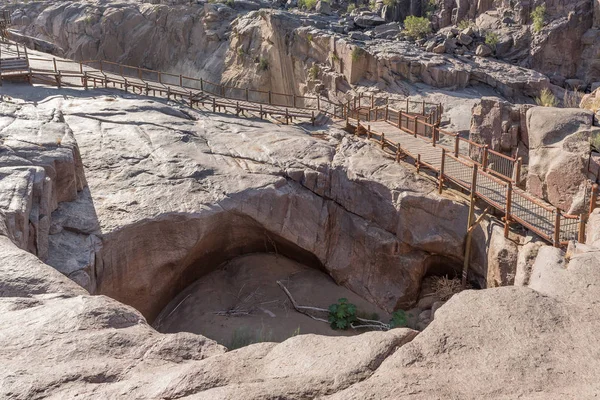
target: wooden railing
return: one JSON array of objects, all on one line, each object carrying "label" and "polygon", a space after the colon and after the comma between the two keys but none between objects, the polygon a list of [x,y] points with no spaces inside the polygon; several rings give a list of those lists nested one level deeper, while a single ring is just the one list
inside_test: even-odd
[{"label": "wooden railing", "polygon": [[487,145],[483,145],[461,137],[457,134],[439,129],[437,123],[429,122],[437,118],[435,113],[423,115],[407,113],[401,110],[395,110],[386,106],[385,113],[379,112],[375,108],[374,118],[369,121],[384,120],[394,126],[415,136],[419,136],[429,142],[434,146],[441,146],[449,151],[453,151],[455,157],[460,157],[475,162],[485,171],[518,184],[521,180],[521,173],[522,159],[511,157],[489,149]]},{"label": "wooden railing", "polygon": [[[380,143],[383,148],[389,147],[395,150],[397,162],[401,157],[401,153],[414,159],[417,171],[424,167],[436,172],[440,194],[446,183],[451,182],[470,192],[474,191],[476,196],[491,206],[504,213],[505,235],[508,235],[510,224],[515,222],[520,224],[556,246],[564,245],[573,239],[584,243],[585,218],[579,215],[571,215],[551,206],[519,189],[510,175],[502,177],[502,167],[492,167],[492,162],[499,154],[482,148],[481,161],[479,162],[457,153],[457,134],[441,130],[434,125],[418,121],[423,120],[415,115],[408,115],[398,110],[387,110],[386,122],[390,123],[392,118],[396,120],[395,126],[414,136],[441,148],[440,158],[438,166],[424,161],[419,153],[412,152],[400,143],[395,143],[385,138],[385,133],[373,131],[367,120],[357,120],[355,134],[364,134]],[[377,117],[381,111],[370,111],[370,116]],[[502,154],[500,160],[510,159]],[[495,161],[497,166],[502,162]],[[596,185],[596,198],[598,190]],[[486,169],[481,168],[486,164]]]}]

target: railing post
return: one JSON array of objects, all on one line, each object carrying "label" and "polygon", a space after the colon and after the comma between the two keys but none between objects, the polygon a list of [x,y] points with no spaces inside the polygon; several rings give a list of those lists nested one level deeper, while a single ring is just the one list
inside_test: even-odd
[{"label": "railing post", "polygon": [[101,73],[103,73],[103,69],[102,60],[99,60],[99,69]]},{"label": "railing post", "polygon": [[82,62],[79,62],[80,69],[80,73],[83,74],[83,66]]},{"label": "railing post", "polygon": [[296,96],[297,95],[293,94],[293,108],[296,108]]},{"label": "railing post", "polygon": [[54,70],[55,74],[57,71],[57,67],[56,58],[53,58],[53,62]]},{"label": "railing post", "polygon": [[386,104],[385,113],[385,121],[388,121],[389,107],[390,106]]},{"label": "railing post", "polygon": [[585,217],[579,214],[578,219],[578,242],[581,243],[585,243],[585,232],[586,228]]},{"label": "railing post", "polygon": [[398,113],[398,119],[397,123],[398,129],[401,129],[401,119],[402,111],[399,110]]},{"label": "railing post", "polygon": [[320,105],[320,97],[321,96],[317,95],[317,110],[319,111],[321,110]]},{"label": "railing post", "polygon": [[508,238],[509,231],[511,218],[510,217],[512,206],[512,184],[513,183],[509,182],[508,183],[506,194],[506,204],[505,219],[504,234],[505,238]]},{"label": "railing post", "polygon": [[315,126],[315,113],[313,109],[312,113],[311,122],[312,122],[312,126]]},{"label": "railing post", "polygon": [[369,108],[367,116],[367,122],[370,122],[371,120],[371,109]]},{"label": "railing post", "polygon": [[519,184],[521,179],[520,179],[522,164],[522,157],[519,157],[516,161],[514,168],[515,168],[514,175],[514,181],[517,185]]},{"label": "railing post", "polygon": [[463,268],[462,273],[462,287],[465,288],[466,287],[470,257],[471,248],[472,232],[471,228],[473,224],[474,216],[474,212],[476,196],[475,194],[477,178],[477,170],[478,172],[477,164],[473,164],[473,173],[471,186],[470,201],[470,205],[468,218],[467,231],[467,235],[465,247],[465,252]]},{"label": "railing post", "polygon": [[181,74],[179,76],[179,86],[182,87],[183,87],[183,78]]},{"label": "railing post", "polygon": [[459,144],[460,139],[458,135],[456,135],[455,138],[454,155],[454,156],[458,158],[459,154],[459,150],[460,142]]},{"label": "railing post", "polygon": [[374,108],[374,96],[375,95],[371,94],[371,108]]},{"label": "railing post", "polygon": [[406,102],[406,112],[408,115],[409,111],[409,100],[407,97]]},{"label": "railing post", "polygon": [[554,230],[553,245],[556,247],[560,247],[560,225],[561,221],[560,220],[561,214],[561,210],[557,207],[554,212],[555,213]]},{"label": "railing post", "polygon": [[200,89],[203,93],[204,92],[203,85],[203,80],[201,77],[200,82]]},{"label": "railing post", "polygon": [[487,171],[488,155],[488,145],[484,145],[483,156],[482,162],[483,170],[486,171]]},{"label": "railing post", "polygon": [[268,104],[270,105],[272,102],[272,95],[271,91],[268,91]]},{"label": "railing post", "polygon": [[442,194],[443,190],[444,175],[445,167],[446,150],[442,147],[442,155],[441,159],[440,172],[438,178],[438,190],[439,194]]},{"label": "railing post", "polygon": [[417,161],[416,159],[415,164],[417,172],[418,173],[420,172],[421,156],[420,152],[417,156]]},{"label": "railing post", "polygon": [[385,147],[385,135],[382,131],[381,136],[381,145],[382,151]]},{"label": "railing post", "polygon": [[368,124],[367,127],[367,138],[370,139],[371,139],[371,133],[370,124]]},{"label": "railing post", "polygon": [[160,71],[158,71],[158,82],[162,84],[162,75]]},{"label": "railing post", "polygon": [[247,87],[245,90],[245,98],[248,103],[249,100],[249,91]]},{"label": "railing post", "polygon": [[437,128],[434,126],[433,125],[432,132],[432,143],[433,147],[436,147],[436,134]]},{"label": "railing post", "polygon": [[598,197],[598,184],[593,184],[592,186],[590,200],[589,214],[591,215],[595,209],[597,205]]},{"label": "railing post", "polygon": [[421,113],[424,117],[425,113],[425,102],[423,99],[422,104],[422,113]]}]

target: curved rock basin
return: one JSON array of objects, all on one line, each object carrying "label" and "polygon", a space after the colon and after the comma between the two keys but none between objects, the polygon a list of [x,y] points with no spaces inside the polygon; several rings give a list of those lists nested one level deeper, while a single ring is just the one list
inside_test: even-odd
[{"label": "curved rock basin", "polygon": [[[253,342],[266,341],[280,342],[292,336],[309,333],[346,336],[361,333],[353,330],[343,331],[330,329],[329,324],[315,320],[294,310],[290,301],[276,281],[283,283],[299,305],[325,308],[343,298],[356,305],[360,314],[368,318],[377,317],[386,322],[390,317],[385,311],[371,304],[346,288],[339,286],[325,273],[274,253],[256,253],[238,257],[194,282],[173,299],[158,316],[153,325],[159,332],[170,333],[185,331],[204,335],[231,349]],[[314,313],[318,317],[327,319],[327,313]]]}]

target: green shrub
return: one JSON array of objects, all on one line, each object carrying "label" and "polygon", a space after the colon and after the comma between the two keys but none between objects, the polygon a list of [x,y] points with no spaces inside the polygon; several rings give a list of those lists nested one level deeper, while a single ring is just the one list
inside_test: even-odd
[{"label": "green shrub", "polygon": [[383,4],[389,7],[393,7],[397,5],[398,4],[398,0],[383,0]]},{"label": "green shrub", "polygon": [[317,64],[314,64],[309,70],[309,76],[311,80],[316,80],[318,77],[320,70]]},{"label": "green shrub", "polygon": [[347,8],[347,13],[350,13],[356,9],[356,4],[354,3],[350,3]]},{"label": "green shrub", "polygon": [[258,67],[260,71],[264,71],[268,70],[269,66],[267,58],[261,57],[259,61],[259,65]]},{"label": "green shrub", "polygon": [[377,7],[377,5],[376,0],[370,0],[369,4],[369,8],[370,10],[375,11]]},{"label": "green shrub", "polygon": [[313,35],[312,34],[308,34],[307,37],[307,41],[310,43],[312,43],[313,39]]},{"label": "green shrub", "polygon": [[245,54],[243,49],[241,46],[237,48],[237,54],[239,57],[243,57]]},{"label": "green shrub", "polygon": [[364,53],[365,53],[363,49],[359,47],[354,47],[352,51],[351,56],[352,60],[356,62],[360,60],[364,57]]},{"label": "green shrub", "polygon": [[458,29],[462,30],[460,31],[467,29],[472,26],[472,21],[466,19],[461,21],[458,24]]},{"label": "green shrub", "polygon": [[535,99],[536,103],[541,106],[546,107],[555,107],[558,105],[558,101],[552,92],[548,89],[543,89],[540,94],[540,96]]},{"label": "green shrub", "polygon": [[408,325],[408,318],[406,312],[403,310],[397,310],[392,314],[392,318],[389,324],[390,328],[394,328],[405,327]]},{"label": "green shrub", "polygon": [[338,62],[339,62],[340,59],[339,58],[337,54],[336,53],[332,53],[331,55],[331,59],[333,63]]},{"label": "green shrub", "polygon": [[318,0],[298,0],[298,8],[309,10],[310,10],[314,9],[316,5]]},{"label": "green shrub", "polygon": [[543,28],[545,20],[546,9],[546,5],[541,5],[537,7],[536,7],[531,14],[531,16],[533,23],[533,29],[535,33],[540,33]]},{"label": "green shrub", "polygon": [[437,9],[437,1],[435,0],[429,0],[425,3],[424,8],[424,12],[425,16],[429,19],[432,15]]},{"label": "green shrub", "polygon": [[431,26],[429,21],[427,18],[423,17],[407,16],[404,22],[405,31],[407,35],[415,39],[421,38],[425,36],[431,32]]},{"label": "green shrub", "polygon": [[345,298],[340,298],[337,303],[329,306],[329,316],[328,320],[330,324],[332,329],[339,329],[344,330],[350,328],[352,323],[356,321],[356,305],[347,302],[349,301]]},{"label": "green shrub", "polygon": [[485,43],[489,46],[495,51],[496,47],[499,42],[499,38],[498,34],[492,31],[488,31],[486,34],[485,39]]}]

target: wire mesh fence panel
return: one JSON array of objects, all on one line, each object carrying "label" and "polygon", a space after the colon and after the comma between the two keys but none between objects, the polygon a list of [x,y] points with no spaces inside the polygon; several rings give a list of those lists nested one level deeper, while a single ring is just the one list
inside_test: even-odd
[{"label": "wire mesh fence panel", "polygon": [[483,171],[478,170],[476,185],[476,193],[490,204],[503,211],[506,211],[506,200],[507,184],[497,179],[495,179]]},{"label": "wire mesh fence panel", "polygon": [[552,241],[553,237],[555,216],[555,210],[549,207],[540,204],[520,190],[512,190],[511,212],[511,216],[523,225],[548,240]]},{"label": "wire mesh fence panel", "polygon": [[456,135],[442,130],[438,130],[437,145],[442,147],[449,151],[454,152],[456,139]]},{"label": "wire mesh fence panel", "polygon": [[473,168],[459,161],[453,157],[446,155],[444,162],[444,175],[457,184],[465,188],[470,189],[472,181]]},{"label": "wire mesh fence panel", "polygon": [[516,161],[513,159],[496,152],[489,150],[487,157],[487,168],[508,179],[512,181],[513,177],[515,164]]},{"label": "wire mesh fence panel", "polygon": [[567,242],[573,240],[578,240],[579,226],[580,218],[575,216],[569,216],[561,215],[560,220],[560,233],[559,237],[561,242]]}]

